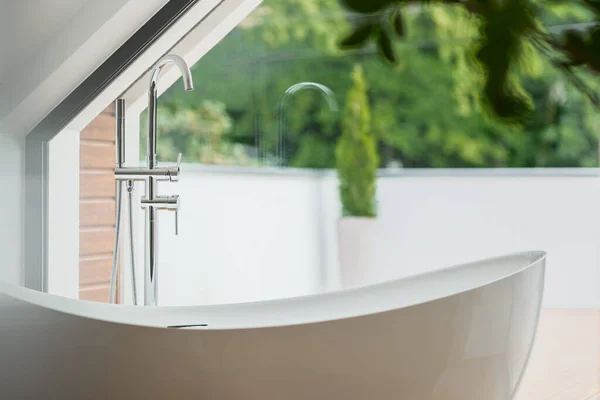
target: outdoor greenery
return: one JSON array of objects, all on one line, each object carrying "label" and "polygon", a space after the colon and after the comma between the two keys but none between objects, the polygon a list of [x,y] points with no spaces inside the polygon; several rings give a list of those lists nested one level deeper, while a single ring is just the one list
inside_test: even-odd
[{"label": "outdoor greenery", "polygon": [[547,29],[545,25],[548,10],[581,13],[587,12],[597,20],[600,16],[600,0],[423,0],[419,1],[395,0],[341,0],[347,9],[357,13],[353,30],[341,43],[346,47],[361,47],[374,40],[382,57],[390,63],[396,63],[396,53],[392,44],[393,37],[403,40],[406,36],[404,15],[416,4],[436,4],[457,9],[460,14],[455,14],[451,24],[463,31],[476,33],[468,38],[474,43],[466,53],[472,57],[477,68],[471,70],[472,76],[482,82],[481,93],[486,105],[496,118],[506,121],[522,121],[529,116],[534,107],[531,97],[522,85],[520,73],[529,68],[537,52],[546,58],[587,95],[592,103],[599,105],[597,95],[574,71],[582,69],[600,74],[600,28],[595,24],[562,30],[558,34]]},{"label": "outdoor greenery", "polygon": [[376,217],[376,190],[377,170],[379,163],[375,139],[371,132],[371,118],[367,96],[367,89],[362,67],[356,65],[352,73],[352,86],[347,96],[346,105],[343,115],[342,134],[336,146],[335,153],[339,184],[340,197],[344,216],[367,217]]},{"label": "outdoor greenery", "polygon": [[[159,158],[173,161],[175,153],[184,152],[184,161],[239,165],[278,165],[283,157],[287,166],[305,168],[335,168],[335,145],[342,134],[345,115],[330,111],[321,93],[314,91],[301,91],[289,98],[285,120],[279,115],[277,107],[286,88],[300,82],[316,82],[331,88],[340,104],[346,103],[352,86],[351,72],[356,64],[362,65],[368,90],[368,101],[371,111],[371,131],[376,138],[381,167],[597,167],[599,113],[579,84],[594,87],[594,76],[577,72],[576,86],[572,78],[528,41],[519,45],[519,62],[510,64],[511,93],[520,99],[520,118],[499,118],[488,110],[489,75],[474,56],[485,35],[479,18],[464,7],[449,6],[440,1],[426,5],[416,2],[403,6],[401,20],[389,28],[403,33],[402,40],[389,40],[396,61],[393,65],[380,60],[381,44],[371,41],[355,49],[340,49],[339,42],[366,19],[396,22],[388,10],[365,16],[349,12],[336,0],[267,0],[192,68],[196,88],[195,92],[183,92],[180,81],[161,96],[159,103]],[[536,11],[536,18],[549,27],[593,21],[595,12],[584,4],[579,7],[567,7],[561,2],[553,1]],[[280,154],[279,132],[285,133],[285,154]]]},{"label": "outdoor greenery", "polygon": [[[184,153],[188,162],[198,162],[207,164],[230,165],[250,165],[252,161],[241,145],[230,142],[224,138],[231,130],[233,122],[227,111],[224,103],[208,100],[202,100],[193,106],[161,108],[158,127],[159,137],[157,148],[159,159],[168,161],[177,159],[178,153]],[[147,132],[147,111],[142,114],[142,132]],[[146,136],[141,143],[141,153],[146,154]]]}]

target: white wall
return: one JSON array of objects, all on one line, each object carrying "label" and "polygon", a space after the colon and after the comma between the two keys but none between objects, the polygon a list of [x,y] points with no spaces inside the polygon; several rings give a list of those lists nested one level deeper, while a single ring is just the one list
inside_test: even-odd
[{"label": "white wall", "polygon": [[64,28],[64,22],[70,20],[85,3],[85,0],[0,0],[0,46],[3,50],[2,54],[6,57],[0,66],[0,84],[7,81],[7,76],[17,68],[21,67],[47,46],[49,41]]},{"label": "white wall", "polygon": [[49,182],[48,249],[48,292],[54,294],[78,299],[79,293],[79,159],[80,131],[65,129],[49,142]]},{"label": "white wall", "polygon": [[[159,252],[160,268],[159,300],[161,305],[239,302],[300,295],[337,287],[337,251],[336,224],[339,214],[335,177],[306,174],[279,175],[217,172],[192,166],[184,166],[181,182],[161,186],[162,194],[181,194],[180,237],[173,236],[173,213],[161,213]],[[549,253],[544,306],[549,307],[600,307],[598,261],[600,186],[596,177],[482,177],[399,176],[379,179],[378,263],[389,268],[389,277],[400,277],[487,257],[523,250],[545,250]],[[143,218],[139,218],[137,259],[143,261]],[[143,266],[138,262],[138,277],[142,278]]]},{"label": "white wall", "polygon": [[[14,38],[18,31],[9,26],[27,26],[27,40],[16,46],[3,46],[0,51],[4,59],[16,61],[8,64],[0,79],[2,86],[0,93],[0,129],[11,134],[25,135],[49,112],[54,108],[167,2],[167,0],[88,0],[84,1],[62,0],[56,6],[54,2],[43,0],[34,6],[20,2],[0,3],[0,14],[14,21],[0,30],[1,34]],[[36,7],[35,15],[47,15],[48,25],[31,23],[32,13],[26,9]]]},{"label": "white wall", "polygon": [[[410,275],[433,269],[512,252],[528,250],[547,250],[548,256],[544,305],[548,307],[600,307],[600,300],[598,247],[600,242],[600,188],[598,179],[590,177],[491,177],[403,177],[383,178],[379,180],[378,263],[389,267],[390,277]],[[328,177],[326,194],[329,198],[328,223],[329,237],[334,237],[335,211],[332,206],[337,199],[335,179]]]},{"label": "white wall", "polygon": [[2,198],[0,206],[0,279],[15,284],[22,284],[23,272],[21,267],[23,258],[21,237],[23,232],[24,215],[23,210],[23,175],[24,143],[23,139],[0,133],[0,181],[2,185]]},{"label": "white wall", "polygon": [[[51,212],[49,216],[50,231],[49,244],[49,292],[56,294],[77,298],[78,294],[78,246],[79,152],[79,132],[65,131],[50,142],[50,184],[50,206]],[[0,134],[0,181],[2,185],[2,199],[0,203],[0,280],[16,284],[23,284],[23,258],[24,193],[24,166],[25,146],[24,139],[12,135]]]}]

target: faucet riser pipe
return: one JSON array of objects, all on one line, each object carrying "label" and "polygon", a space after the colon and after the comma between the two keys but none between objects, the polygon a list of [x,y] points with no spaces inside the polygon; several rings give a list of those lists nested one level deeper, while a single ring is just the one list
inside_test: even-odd
[{"label": "faucet riser pipe", "polygon": [[150,205],[145,211],[146,216],[145,245],[145,269],[144,304],[147,306],[157,306],[158,288],[157,282],[158,268],[158,245],[158,210]]}]

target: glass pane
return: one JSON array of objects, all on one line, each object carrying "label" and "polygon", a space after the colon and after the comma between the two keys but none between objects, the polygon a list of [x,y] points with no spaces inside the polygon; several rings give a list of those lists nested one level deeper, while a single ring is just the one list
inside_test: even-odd
[{"label": "glass pane", "polygon": [[[372,123],[369,128],[377,140],[381,168],[594,167],[598,164],[598,113],[585,97],[572,87],[551,64],[535,54],[527,59],[529,68],[521,72],[523,87],[532,93],[535,112],[524,124],[517,126],[499,122],[488,115],[480,98],[481,78],[470,65],[466,55],[472,43],[469,32],[445,32],[441,15],[456,19],[462,16],[451,9],[415,6],[406,15],[411,36],[397,46],[399,62],[395,67],[383,64],[374,46],[357,51],[340,51],[336,42],[348,31],[354,17],[343,11],[336,1],[315,2],[312,8],[278,0],[264,3],[220,43],[192,67],[198,94],[191,97],[174,84],[160,99],[159,159],[173,159],[182,151],[185,161],[207,164],[250,166],[282,166],[298,168],[335,168],[334,148],[347,118],[345,108],[352,85],[351,72],[357,64],[364,68]],[[545,19],[555,24],[587,20],[588,14],[558,14],[549,12]],[[312,85],[285,97],[286,89],[308,81],[332,90],[333,98]],[[145,114],[142,118],[142,133],[147,125]],[[332,111],[331,102],[339,103],[339,107]],[[142,159],[146,140],[142,137]]]}]

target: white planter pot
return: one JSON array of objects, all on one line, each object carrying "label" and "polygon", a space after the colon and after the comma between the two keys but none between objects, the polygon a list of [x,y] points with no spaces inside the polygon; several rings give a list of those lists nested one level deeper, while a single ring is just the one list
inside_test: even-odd
[{"label": "white planter pot", "polygon": [[342,288],[361,286],[377,282],[384,279],[376,260],[377,250],[377,219],[372,218],[350,217],[344,217],[338,221],[338,249],[340,272],[340,282]]}]

